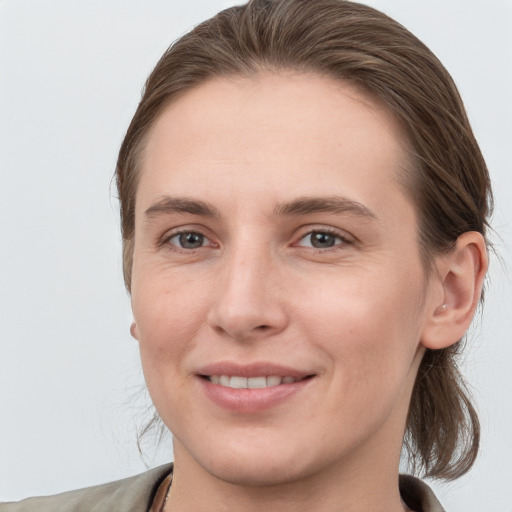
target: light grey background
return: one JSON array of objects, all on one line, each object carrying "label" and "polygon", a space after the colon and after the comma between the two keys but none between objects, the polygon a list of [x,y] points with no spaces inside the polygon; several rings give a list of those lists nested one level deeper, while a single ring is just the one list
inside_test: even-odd
[{"label": "light grey background", "polygon": [[[118,147],[139,98],[143,81],[169,43],[201,20],[234,3],[226,0],[148,0],[46,0],[0,0],[0,501],[62,491],[124,477],[146,469],[136,449],[136,425],[144,422],[146,402],[139,392],[143,384],[136,343],[129,337],[130,307],[122,282],[117,206],[112,176]],[[458,83],[493,178],[496,196],[494,224],[502,239],[494,239],[506,265],[493,259],[485,312],[469,339],[465,369],[474,391],[483,422],[483,447],[478,463],[470,474],[453,484],[432,484],[450,512],[480,512],[491,509],[512,510],[510,494],[512,447],[512,286],[506,270],[512,260],[512,4],[511,0],[431,0],[373,0],[369,3],[393,16],[419,36],[441,58]],[[171,459],[168,441],[159,448],[147,447],[147,462],[152,466]]]}]

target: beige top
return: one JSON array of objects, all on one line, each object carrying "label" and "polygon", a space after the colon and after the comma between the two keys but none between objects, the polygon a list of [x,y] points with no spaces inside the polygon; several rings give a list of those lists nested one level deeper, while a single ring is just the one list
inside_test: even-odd
[{"label": "beige top", "polygon": [[[152,512],[162,512],[172,479],[172,464],[167,464],[133,477],[101,485],[51,496],[30,498],[14,503],[0,503],[0,512]],[[413,477],[406,475],[401,475],[399,480],[400,492],[404,501],[411,510],[417,512],[446,512],[441,505],[430,488],[423,482]]]}]

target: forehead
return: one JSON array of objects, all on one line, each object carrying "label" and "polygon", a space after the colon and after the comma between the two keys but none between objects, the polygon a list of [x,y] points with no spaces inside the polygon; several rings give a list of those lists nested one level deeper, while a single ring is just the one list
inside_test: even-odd
[{"label": "forehead", "polygon": [[[203,193],[214,190],[217,185],[236,196],[255,195],[262,188],[275,194],[275,201],[284,201],[294,196],[330,194],[352,195],[355,200],[364,200],[364,187],[397,186],[396,177],[408,163],[405,138],[396,121],[389,111],[351,84],[316,75],[293,73],[262,73],[248,78],[216,78],[191,90],[166,108],[150,131],[143,159],[138,197],[153,200],[161,193],[190,194],[190,186]],[[307,195],[304,187],[314,188]]]},{"label": "forehead", "polygon": [[[149,146],[163,142],[170,143],[170,138],[179,135],[183,153],[191,147],[182,144],[186,141],[193,145],[196,152],[200,144],[213,139],[220,140],[220,136],[227,131],[230,137],[230,147],[237,149],[242,144],[249,142],[247,128],[251,129],[251,140],[276,132],[292,135],[292,126],[296,136],[308,138],[323,135],[326,142],[330,143],[330,138],[325,138],[325,132],[335,128],[341,138],[345,137],[344,128],[349,128],[350,132],[365,127],[371,128],[379,123],[384,130],[366,130],[365,136],[378,136],[369,142],[378,143],[384,151],[388,142],[396,143],[406,140],[397,122],[385,106],[351,83],[313,74],[285,72],[279,73],[262,72],[248,77],[214,78],[194,88],[169,105],[157,119],[149,133]],[[387,132],[390,137],[382,138],[383,131]],[[223,131],[211,131],[214,126]]]}]

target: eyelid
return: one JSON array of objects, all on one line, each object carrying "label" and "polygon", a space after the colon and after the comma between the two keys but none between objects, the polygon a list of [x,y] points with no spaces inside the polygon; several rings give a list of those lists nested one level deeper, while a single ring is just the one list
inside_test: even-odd
[{"label": "eyelid", "polygon": [[[157,244],[159,247],[166,246],[170,250],[179,252],[192,253],[200,249],[207,248],[214,248],[218,247],[218,244],[212,241],[212,237],[205,232],[208,231],[201,227],[192,225],[190,226],[182,226],[166,231],[158,240]],[[184,234],[191,234],[194,233],[203,236],[205,240],[210,242],[195,249],[186,249],[170,242],[175,237]]]},{"label": "eyelid", "polygon": [[[358,239],[346,231],[341,229],[323,225],[310,225],[301,227],[299,234],[295,236],[292,245],[311,249],[316,251],[325,252],[329,250],[334,250],[340,246],[349,245],[353,245],[357,243]],[[186,252],[191,253],[200,249],[209,248],[218,248],[219,244],[213,241],[212,237],[204,227],[195,225],[177,227],[167,231],[157,240],[157,245],[170,247],[170,250]],[[338,243],[331,247],[325,248],[320,248],[301,246],[299,242],[314,233],[323,233],[331,235],[340,239],[342,243]],[[180,247],[179,245],[170,243],[171,239],[182,234],[186,234],[196,233],[204,237],[208,243],[195,249],[188,249]]]},{"label": "eyelid", "polygon": [[201,239],[202,244],[198,247],[193,249],[198,249],[199,247],[203,247],[208,246],[209,239],[205,236],[200,233],[191,231],[184,231],[186,232],[176,233],[172,235],[172,236],[168,238],[168,243],[181,249],[184,249],[188,251],[192,249],[184,247],[181,247],[178,242],[177,244],[171,242],[173,239],[178,238],[178,239],[183,235],[197,235],[202,238]]},{"label": "eyelid", "polygon": [[[357,238],[343,230],[326,226],[316,225],[318,226],[309,226],[303,230],[301,230],[301,234],[297,238],[293,245],[308,248],[317,251],[325,252],[329,250],[334,250],[338,247],[346,245],[353,245],[357,242]],[[325,248],[319,248],[304,246],[298,243],[314,233],[324,233],[339,238],[341,242],[331,247]]]}]

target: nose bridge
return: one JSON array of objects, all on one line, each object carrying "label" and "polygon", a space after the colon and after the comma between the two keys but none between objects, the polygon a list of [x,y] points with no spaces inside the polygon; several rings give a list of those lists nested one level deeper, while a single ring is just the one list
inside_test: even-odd
[{"label": "nose bridge", "polygon": [[220,330],[237,339],[244,339],[278,332],[283,329],[287,321],[279,290],[279,273],[278,264],[269,247],[251,237],[240,237],[228,250],[218,277],[219,286],[215,302],[210,310],[209,321],[211,326],[216,330]]}]

